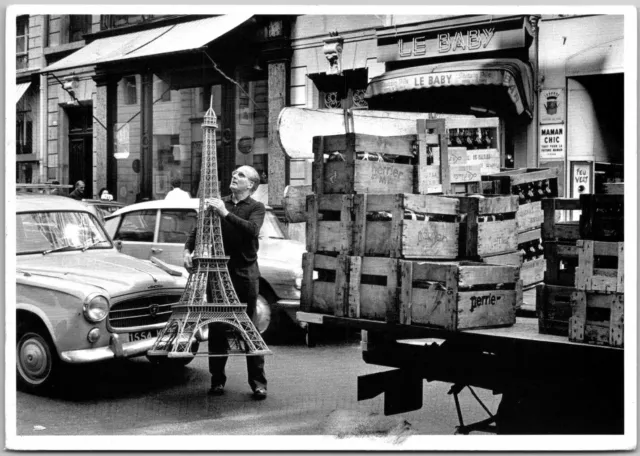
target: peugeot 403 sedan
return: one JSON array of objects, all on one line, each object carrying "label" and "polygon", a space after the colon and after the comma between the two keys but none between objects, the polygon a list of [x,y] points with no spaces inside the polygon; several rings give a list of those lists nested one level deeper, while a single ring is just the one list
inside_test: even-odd
[{"label": "peugeot 403 sedan", "polygon": [[177,303],[186,284],[186,277],[160,261],[144,261],[119,252],[100,222],[85,204],[66,197],[37,194],[18,194],[16,204],[16,311],[17,337],[16,354],[18,388],[32,392],[41,392],[54,385],[65,365],[145,355],[154,343],[158,330],[164,326],[170,317],[172,304]]}]

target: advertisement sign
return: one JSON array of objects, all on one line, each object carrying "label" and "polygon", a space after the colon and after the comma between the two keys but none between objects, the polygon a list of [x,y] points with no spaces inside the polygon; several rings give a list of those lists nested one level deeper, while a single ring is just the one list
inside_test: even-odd
[{"label": "advertisement sign", "polygon": [[571,192],[572,198],[579,198],[581,194],[587,194],[591,193],[592,183],[592,162],[582,161],[571,162]]},{"label": "advertisement sign", "polygon": [[540,91],[539,102],[539,122],[542,124],[564,123],[565,115],[565,96],[564,89],[545,89]]},{"label": "advertisement sign", "polygon": [[552,125],[541,125],[540,127],[539,156],[540,160],[564,160],[565,156],[565,126],[562,124],[554,124]]},{"label": "advertisement sign", "polygon": [[117,159],[125,159],[129,157],[129,149],[130,145],[129,138],[129,123],[116,123],[114,126],[114,157]]}]

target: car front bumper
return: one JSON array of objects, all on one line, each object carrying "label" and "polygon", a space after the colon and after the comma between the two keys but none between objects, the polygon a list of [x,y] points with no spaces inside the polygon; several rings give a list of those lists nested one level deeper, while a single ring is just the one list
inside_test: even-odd
[{"label": "car front bumper", "polygon": [[90,349],[74,350],[62,352],[60,356],[61,360],[68,363],[77,364],[89,363],[118,358],[128,358],[145,355],[152,347],[156,339],[155,337],[147,339],[130,342],[123,342],[123,337],[117,334],[112,334],[109,345]]}]

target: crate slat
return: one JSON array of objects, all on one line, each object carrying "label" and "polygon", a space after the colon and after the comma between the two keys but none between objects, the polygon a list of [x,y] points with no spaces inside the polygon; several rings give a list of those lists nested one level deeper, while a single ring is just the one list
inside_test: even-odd
[{"label": "crate slat", "polygon": [[581,211],[580,199],[556,198],[542,199],[542,207],[544,214],[544,221],[542,227],[542,237],[543,241],[552,241],[556,242],[560,241],[567,242],[580,240],[580,225],[579,221],[560,221],[561,211],[567,211],[571,213],[571,219],[575,215],[577,211]]}]

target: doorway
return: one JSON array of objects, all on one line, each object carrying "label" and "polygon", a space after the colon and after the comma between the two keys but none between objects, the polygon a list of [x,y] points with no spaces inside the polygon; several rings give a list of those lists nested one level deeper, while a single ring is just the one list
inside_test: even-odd
[{"label": "doorway", "polygon": [[69,184],[74,185],[79,180],[85,181],[85,187],[84,198],[92,199],[94,195],[93,182],[93,158],[92,135],[93,120],[92,115],[92,106],[73,108],[67,110],[69,124]]}]

